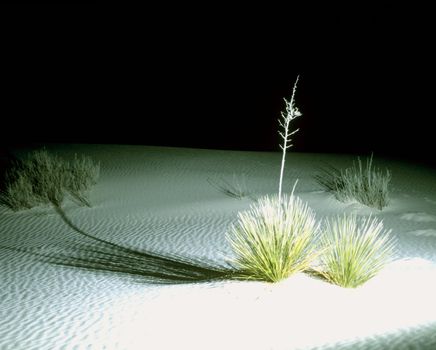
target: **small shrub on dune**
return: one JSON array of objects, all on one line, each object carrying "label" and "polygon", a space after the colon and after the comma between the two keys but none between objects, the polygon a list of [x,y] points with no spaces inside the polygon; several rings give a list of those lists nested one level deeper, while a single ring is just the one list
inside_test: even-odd
[{"label": "small shrub on dune", "polygon": [[22,160],[17,160],[13,166],[6,174],[6,189],[4,195],[4,202],[10,206],[12,210],[21,210],[44,204],[54,203],[58,205],[64,200],[64,193],[62,185],[62,179],[65,178],[66,170],[58,156],[50,155],[45,150],[32,152],[29,156]]},{"label": "small shrub on dune", "polygon": [[0,202],[15,211],[25,209],[29,209],[34,206],[39,205],[32,194],[32,186],[26,177],[20,174],[16,174],[14,177],[14,181],[8,183],[5,189],[2,193],[0,197]]},{"label": "small shrub on dune", "polygon": [[394,249],[394,244],[389,235],[390,231],[384,229],[382,221],[372,217],[359,219],[354,215],[345,215],[331,220],[326,220],[326,226],[322,234],[321,243],[325,250],[320,257],[322,269],[320,273],[330,282],[346,288],[356,288],[375,276],[392,258]]},{"label": "small shrub on dune", "polygon": [[234,262],[238,271],[246,278],[274,282],[279,281],[297,272],[306,270],[316,256],[315,249],[315,243],[318,233],[318,228],[313,211],[297,197],[293,195],[289,196],[284,195],[281,199],[277,196],[260,198],[248,211],[239,213],[237,223],[232,226],[228,235],[228,239],[236,255]]},{"label": "small shrub on dune", "polygon": [[336,199],[343,202],[351,200],[355,200],[364,205],[381,210],[389,204],[389,193],[388,186],[391,179],[391,174],[388,170],[384,173],[372,166],[372,156],[367,161],[365,168],[359,158],[358,165],[355,164],[351,167],[344,170],[340,170],[333,168],[325,169],[322,174],[318,175],[316,178],[321,185],[329,191],[333,193]]},{"label": "small shrub on dune", "polygon": [[28,209],[40,205],[52,204],[56,206],[60,206],[65,198],[66,193],[70,193],[74,198],[85,204],[89,204],[86,198],[87,193],[92,185],[96,183],[99,173],[99,165],[94,163],[88,157],[77,158],[71,163],[68,162],[55,155],[49,154],[45,149],[32,152],[27,158],[15,162],[11,168],[7,171],[5,179],[5,189],[2,194],[2,203],[6,205],[15,211],[19,210]]},{"label": "small shrub on dune", "polygon": [[90,204],[87,198],[90,190],[92,186],[96,184],[99,177],[100,172],[100,168],[99,164],[94,163],[91,158],[85,156],[79,157],[75,155],[74,161],[68,165],[69,170],[65,180],[65,186],[71,195],[85,205],[90,206]]}]

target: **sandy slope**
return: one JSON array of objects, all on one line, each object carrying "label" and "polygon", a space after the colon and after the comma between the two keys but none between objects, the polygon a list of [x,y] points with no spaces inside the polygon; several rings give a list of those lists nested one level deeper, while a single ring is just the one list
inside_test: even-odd
[{"label": "sandy slope", "polygon": [[[377,165],[389,168],[393,173],[391,205],[381,212],[366,208],[356,203],[340,204],[321,189],[312,178],[317,169],[327,163],[337,166],[349,166],[353,160],[351,156],[288,153],[285,187],[290,191],[294,180],[298,178],[297,194],[311,206],[320,218],[347,212],[381,217],[398,241],[398,260],[361,288],[354,290],[343,289],[300,274],[274,285],[256,282],[221,282],[183,285],[155,285],[125,274],[87,270],[50,264],[18,250],[25,248],[53,251],[73,247],[86,240],[70,227],[49,207],[15,213],[0,207],[0,228],[1,246],[15,249],[0,248],[0,350],[39,349],[359,349],[436,349],[436,174],[427,168],[378,158]],[[93,208],[82,208],[69,201],[64,206],[66,214],[76,226],[88,233],[130,247],[212,261],[221,265],[231,253],[224,234],[238,211],[248,208],[253,199],[236,200],[227,196],[208,183],[244,177],[253,198],[276,191],[280,161],[279,153],[219,151],[133,146],[85,145],[50,146],[62,156],[69,157],[76,153],[89,155],[101,162],[102,176],[91,196]]]}]

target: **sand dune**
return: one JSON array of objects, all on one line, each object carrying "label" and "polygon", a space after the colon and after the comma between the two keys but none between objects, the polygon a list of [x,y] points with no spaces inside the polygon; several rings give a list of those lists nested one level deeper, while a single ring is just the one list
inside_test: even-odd
[{"label": "sand dune", "polygon": [[[354,159],[350,156],[288,153],[285,187],[289,193],[295,178],[299,179],[296,193],[314,209],[319,219],[346,212],[380,217],[398,241],[398,259],[365,285],[355,290],[342,289],[300,273],[278,284],[230,281],[163,285],[120,272],[98,271],[52,264],[29,252],[69,254],[90,246],[89,239],[70,226],[51,208],[40,208],[14,213],[0,206],[0,350],[103,349],[349,349],[435,349],[436,342],[436,174],[430,169],[387,159],[379,160],[377,165],[392,170],[392,203],[381,212],[355,203],[341,203],[322,190],[313,178],[314,173],[326,163],[341,167],[348,167]],[[67,158],[83,153],[101,162],[102,174],[91,195],[92,208],[82,208],[69,201],[64,204],[64,211],[69,220],[82,231],[129,248],[163,254],[174,254],[223,266],[232,253],[224,235],[240,210],[247,209],[255,198],[277,191],[280,153],[200,150],[141,146],[81,145],[55,145],[47,148]],[[239,200],[225,195],[208,182],[233,181],[244,177],[250,196]]]}]

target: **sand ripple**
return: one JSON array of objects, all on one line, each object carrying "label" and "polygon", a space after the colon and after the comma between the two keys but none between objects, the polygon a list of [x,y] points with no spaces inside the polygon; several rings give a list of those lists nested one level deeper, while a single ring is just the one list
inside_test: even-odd
[{"label": "sand ripple", "polygon": [[[27,252],[65,255],[77,253],[95,243],[82,232],[134,250],[181,256],[220,264],[224,263],[223,255],[232,254],[224,235],[239,211],[246,209],[253,202],[249,199],[236,200],[222,194],[207,182],[207,177],[230,178],[235,174],[245,174],[248,186],[256,195],[274,192],[280,156],[275,153],[236,152],[125,146],[75,145],[58,147],[58,152],[69,157],[77,153],[90,155],[102,164],[101,180],[91,194],[92,208],[82,208],[67,200],[64,207],[65,213],[74,226],[68,225],[52,208],[36,208],[25,212],[13,213],[0,207],[0,350],[109,349],[113,350],[174,349],[338,349],[436,349],[436,312],[434,304],[436,272],[436,217],[431,209],[436,199],[428,190],[422,202],[425,184],[421,182],[420,194],[408,193],[407,199],[399,196],[394,206],[378,214],[398,239],[400,258],[421,258],[423,263],[409,263],[387,270],[363,289],[355,291],[344,290],[304,276],[296,276],[274,287],[269,284],[241,282],[228,282],[165,286],[152,284],[119,272],[97,271],[52,264]],[[295,165],[294,173],[288,171],[287,188],[293,184],[292,174],[299,177],[301,186],[297,190],[321,217],[338,213],[345,207],[316,190],[312,177],[321,156],[293,154],[288,162]],[[400,182],[396,188],[406,191],[408,187]]]},{"label": "sand ripple", "polygon": [[418,222],[436,222],[436,216],[434,215],[428,214],[424,212],[419,212],[415,213],[406,213],[402,215],[401,214],[401,219],[413,221]]}]

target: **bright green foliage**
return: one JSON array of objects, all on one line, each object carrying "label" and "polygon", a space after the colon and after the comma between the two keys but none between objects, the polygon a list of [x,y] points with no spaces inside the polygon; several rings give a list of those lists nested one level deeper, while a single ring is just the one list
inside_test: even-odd
[{"label": "bright green foliage", "polygon": [[281,199],[277,196],[260,198],[258,202],[252,205],[249,210],[238,214],[238,222],[232,226],[227,236],[236,255],[234,262],[237,270],[241,272],[244,278],[276,282],[281,280],[297,272],[305,270],[316,256],[315,249],[315,243],[318,233],[318,228],[313,211],[297,197],[292,194],[291,196],[283,195]]},{"label": "bright green foliage", "polygon": [[358,287],[373,277],[389,262],[393,255],[394,245],[392,240],[389,235],[391,231],[386,231],[383,227],[383,223],[376,218],[365,218],[359,219],[354,215],[348,215],[344,215],[333,220],[327,220],[321,241],[322,245],[325,249],[324,253],[320,256],[322,268],[321,273],[326,279],[333,283],[343,287],[352,288]]},{"label": "bright green foliage", "polygon": [[2,194],[1,201],[15,211],[25,209],[44,204],[52,204],[59,207],[65,198],[66,192],[84,204],[89,205],[86,196],[92,185],[96,184],[99,174],[99,165],[92,162],[92,160],[86,157],[79,158],[76,156],[73,162],[68,162],[55,155],[49,154],[46,150],[33,151],[29,156],[22,160],[16,162],[6,174],[6,183],[5,190]]},{"label": "bright green foliage", "polygon": [[350,200],[355,200],[364,205],[381,210],[389,204],[389,195],[388,186],[392,176],[388,170],[384,173],[373,167],[372,162],[372,156],[367,161],[365,168],[359,158],[358,165],[355,164],[351,167],[344,170],[340,170],[333,168],[325,170],[323,174],[317,176],[317,181],[329,191],[333,192],[335,198],[342,202],[346,202]]}]

